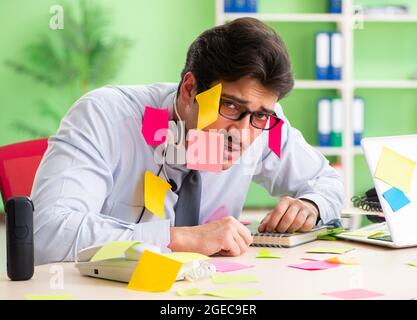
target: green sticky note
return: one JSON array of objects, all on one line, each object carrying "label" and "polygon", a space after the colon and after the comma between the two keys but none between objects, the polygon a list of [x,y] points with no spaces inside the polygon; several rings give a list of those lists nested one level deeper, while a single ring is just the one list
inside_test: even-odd
[{"label": "green sticky note", "polygon": [[382,233],[384,233],[383,231],[367,230],[357,230],[355,231],[343,233],[343,235],[349,236],[364,237],[366,237],[365,238],[374,236],[379,235]]},{"label": "green sticky note", "polygon": [[205,294],[198,288],[190,288],[188,289],[180,289],[176,291],[176,294],[180,296],[192,296],[196,295]]},{"label": "green sticky note", "polygon": [[26,300],[74,300],[74,298],[72,295],[68,294],[29,294],[25,295],[25,297]]},{"label": "green sticky note", "polygon": [[337,240],[337,239],[336,235],[344,231],[344,229],[342,228],[336,228],[327,232],[320,234],[317,236],[317,240],[331,240],[329,241]]},{"label": "green sticky note", "polygon": [[406,264],[414,267],[417,267],[417,261],[413,262],[410,262]]},{"label": "green sticky note", "polygon": [[266,249],[261,249],[256,257],[257,258],[278,258],[278,259],[282,257],[282,256],[275,254],[273,254]]},{"label": "green sticky note", "polygon": [[212,278],[212,282],[216,284],[239,283],[254,282],[258,282],[257,278],[255,275],[243,274],[238,274],[236,275],[213,275]]},{"label": "green sticky note", "polygon": [[221,288],[223,289],[216,290],[212,290],[205,292],[205,295],[213,296],[217,297],[235,299],[241,299],[245,298],[262,294],[262,291],[257,289],[253,289],[231,288]]},{"label": "green sticky note", "polygon": [[354,250],[354,248],[346,247],[313,247],[306,251],[308,253],[327,253],[342,254],[352,250]]},{"label": "green sticky note", "polygon": [[90,261],[93,262],[98,261],[118,258],[123,257],[126,250],[135,245],[140,243],[141,242],[131,241],[114,241],[106,244],[99,249],[91,259]]}]

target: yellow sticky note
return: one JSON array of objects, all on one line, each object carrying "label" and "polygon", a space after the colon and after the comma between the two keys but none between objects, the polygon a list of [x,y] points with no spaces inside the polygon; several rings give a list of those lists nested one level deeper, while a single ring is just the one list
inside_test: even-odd
[{"label": "yellow sticky note", "polygon": [[191,263],[195,261],[198,261],[207,260],[211,258],[202,254],[191,252],[172,252],[170,253],[163,254],[167,257],[178,261],[184,264],[185,263]]},{"label": "yellow sticky note", "polygon": [[375,236],[375,235],[383,233],[383,231],[368,230],[355,230],[357,231],[347,232],[342,234],[342,235],[360,237],[368,237]]},{"label": "yellow sticky note", "polygon": [[257,258],[281,258],[281,256],[279,255],[273,254],[266,249],[261,249],[256,257]]},{"label": "yellow sticky note", "polygon": [[138,263],[128,285],[128,289],[145,291],[150,292],[163,292],[169,290],[176,279],[179,271],[182,266],[182,263],[168,257],[145,250],[145,251]]},{"label": "yellow sticky note", "polygon": [[254,282],[258,282],[257,278],[255,275],[243,274],[238,274],[236,275],[213,275],[212,278],[212,282],[216,284],[241,283]]},{"label": "yellow sticky note", "polygon": [[25,297],[26,300],[73,300],[74,298],[72,295],[68,294],[29,294],[25,295]]},{"label": "yellow sticky note", "polygon": [[166,193],[170,188],[171,190],[171,185],[163,179],[157,176],[149,171],[145,171],[145,180],[144,193],[145,207],[157,216],[162,219],[164,218],[164,205]]},{"label": "yellow sticky note", "polygon": [[314,247],[305,252],[310,253],[329,253],[340,254],[345,253],[354,249],[355,248],[345,247]]},{"label": "yellow sticky note", "polygon": [[331,263],[341,264],[352,265],[356,265],[357,263],[356,259],[352,258],[345,258],[334,257],[324,260]]},{"label": "yellow sticky note", "polygon": [[410,262],[406,264],[414,267],[417,267],[417,261],[413,262]]},{"label": "yellow sticky note", "polygon": [[206,291],[205,294],[211,296],[226,298],[235,299],[241,299],[262,294],[262,290],[253,289],[231,288],[222,288],[222,289]]},{"label": "yellow sticky note", "polygon": [[414,170],[416,166],[416,162],[386,147],[383,147],[377,166],[375,174],[375,178],[381,180],[390,185],[399,189],[405,193],[408,193],[412,181],[413,175]]},{"label": "yellow sticky note", "polygon": [[124,256],[125,251],[134,245],[138,244],[141,242],[131,241],[114,241],[106,244],[100,248],[90,260],[92,262],[96,261],[112,259],[119,258]]},{"label": "yellow sticky note", "polygon": [[199,109],[198,116],[197,129],[200,130],[206,127],[216,121],[218,117],[218,113],[221,94],[222,86],[221,82],[215,86],[201,93],[196,96],[196,101],[197,99]]},{"label": "yellow sticky note", "polygon": [[190,288],[188,289],[180,289],[176,291],[176,294],[180,296],[192,296],[196,295],[205,294],[198,288]]}]

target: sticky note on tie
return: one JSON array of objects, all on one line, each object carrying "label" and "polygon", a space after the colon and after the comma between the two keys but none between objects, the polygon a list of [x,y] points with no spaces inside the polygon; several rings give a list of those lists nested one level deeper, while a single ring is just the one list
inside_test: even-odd
[{"label": "sticky note on tie", "polygon": [[167,253],[163,255],[167,257],[178,261],[184,264],[191,263],[195,261],[202,261],[206,260],[211,259],[211,258],[205,255],[199,253],[189,252],[170,252],[172,253]]},{"label": "sticky note on tie", "polygon": [[211,261],[210,264],[213,264],[216,268],[216,272],[228,272],[240,270],[254,267],[254,265],[246,265],[235,262],[229,261],[224,261],[221,260],[217,261]]},{"label": "sticky note on tie", "polygon": [[278,258],[278,259],[282,257],[279,255],[273,254],[266,249],[261,249],[257,255],[256,258]]},{"label": "sticky note on tie", "polygon": [[405,206],[410,203],[410,201],[407,197],[402,191],[397,188],[394,187],[383,193],[383,196],[390,206],[394,213],[395,212],[399,210]]},{"label": "sticky note on tie", "polygon": [[169,290],[176,279],[179,271],[182,266],[182,263],[178,261],[159,254],[154,253],[146,250],[145,251],[138,263],[128,285],[128,289],[152,292],[163,292]]},{"label": "sticky note on tie", "polygon": [[26,300],[74,300],[74,298],[72,295],[68,294],[29,294],[25,295],[25,297]]},{"label": "sticky note on tie", "polygon": [[215,284],[220,284],[239,283],[258,282],[257,277],[254,275],[250,275],[240,274],[238,275],[213,275],[212,278],[212,282]]},{"label": "sticky note on tie", "polygon": [[[282,131],[282,127],[284,123],[284,121],[280,119],[278,124],[276,124],[270,131],[269,129],[268,146],[280,159],[281,153],[281,149]],[[274,119],[270,119],[271,122]]]},{"label": "sticky note on tie", "polygon": [[92,262],[112,259],[124,257],[124,254],[126,250],[135,245],[140,243],[141,242],[131,241],[114,241],[106,244],[101,247],[94,255],[90,260]]},{"label": "sticky note on tie", "polygon": [[340,254],[345,253],[349,251],[354,250],[354,248],[346,247],[313,247],[306,251],[308,253],[329,253]]},{"label": "sticky note on tie", "polygon": [[224,154],[224,135],[220,133],[201,131],[191,129],[188,132],[188,145],[186,153],[187,168],[193,170],[216,172],[222,171],[222,167]]},{"label": "sticky note on tie", "polygon": [[215,86],[195,96],[198,103],[198,116],[197,129],[200,130],[208,126],[217,120],[218,116],[219,107],[222,88],[222,84],[220,83]]},{"label": "sticky note on tie", "polygon": [[157,216],[162,219],[164,218],[164,207],[166,192],[171,189],[171,185],[163,179],[157,176],[149,171],[145,172],[144,192],[144,196],[145,206],[149,211],[153,213]]},{"label": "sticky note on tie", "polygon": [[374,177],[392,186],[397,188],[406,193],[408,193],[410,188],[411,183],[413,178],[413,174],[416,166],[416,162],[386,147],[383,147],[377,166]]},{"label": "sticky note on tie", "polygon": [[381,293],[371,291],[363,289],[352,289],[350,290],[337,291],[335,292],[323,293],[323,295],[325,295],[349,300],[354,299],[361,299],[374,297],[383,296],[383,294]]},{"label": "sticky note on tie", "polygon": [[168,132],[168,121],[169,117],[167,109],[160,109],[147,106],[145,108],[143,121],[142,122],[142,133],[145,140],[147,144],[153,146],[157,146],[165,142]]}]

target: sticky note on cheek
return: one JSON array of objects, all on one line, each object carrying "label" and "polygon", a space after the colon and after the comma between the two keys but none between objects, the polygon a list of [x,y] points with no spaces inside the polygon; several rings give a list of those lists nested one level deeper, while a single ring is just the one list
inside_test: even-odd
[{"label": "sticky note on cheek", "polygon": [[154,253],[146,250],[140,259],[130,280],[127,289],[151,292],[164,292],[170,289],[175,281],[182,266],[182,263],[178,261],[159,254]]},{"label": "sticky note on cheek", "polygon": [[[282,127],[284,123],[284,121],[280,119],[278,123],[270,130],[269,131],[268,146],[280,159],[281,155],[281,149],[282,131]],[[273,121],[272,117],[269,121]]]},{"label": "sticky note on cheek", "polygon": [[166,193],[170,188],[171,190],[171,185],[163,179],[157,176],[149,171],[145,171],[144,194],[144,199],[146,208],[157,216],[162,219],[164,218],[164,205],[165,201]]},{"label": "sticky note on cheek", "polygon": [[168,109],[160,109],[147,106],[145,108],[144,117],[142,123],[142,133],[145,140],[147,144],[153,146],[157,146],[165,142],[168,132]]},{"label": "sticky note on cheek", "polygon": [[222,87],[221,82],[219,84],[197,95],[196,99],[198,103],[198,116],[197,129],[200,130],[208,126],[217,120]]},{"label": "sticky note on cheek", "polygon": [[410,201],[402,191],[396,188],[392,188],[387,191],[383,193],[383,196],[390,206],[394,213],[395,212],[399,210],[405,206],[410,203]]}]

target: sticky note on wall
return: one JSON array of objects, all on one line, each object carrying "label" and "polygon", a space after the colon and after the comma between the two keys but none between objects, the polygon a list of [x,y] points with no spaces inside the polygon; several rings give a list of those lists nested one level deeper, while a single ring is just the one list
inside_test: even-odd
[{"label": "sticky note on wall", "polygon": [[164,218],[164,207],[166,192],[171,189],[171,185],[163,179],[157,176],[150,171],[146,171],[145,174],[144,191],[144,195],[145,207],[157,216],[162,219]]},{"label": "sticky note on wall", "polygon": [[410,188],[411,183],[413,178],[413,174],[416,166],[416,162],[386,147],[383,147],[377,166],[375,173],[375,177],[384,182],[392,186],[397,188],[406,193],[408,193]]},{"label": "sticky note on wall", "polygon": [[198,105],[199,110],[198,115],[197,129],[200,130],[208,126],[217,120],[220,100],[222,87],[221,82],[215,86],[197,95],[196,98]]},{"label": "sticky note on wall", "polygon": [[153,146],[157,146],[165,142],[167,136],[168,130],[168,109],[160,109],[152,107],[146,106],[145,108],[143,121],[142,122],[142,133],[145,140],[147,144]]}]

